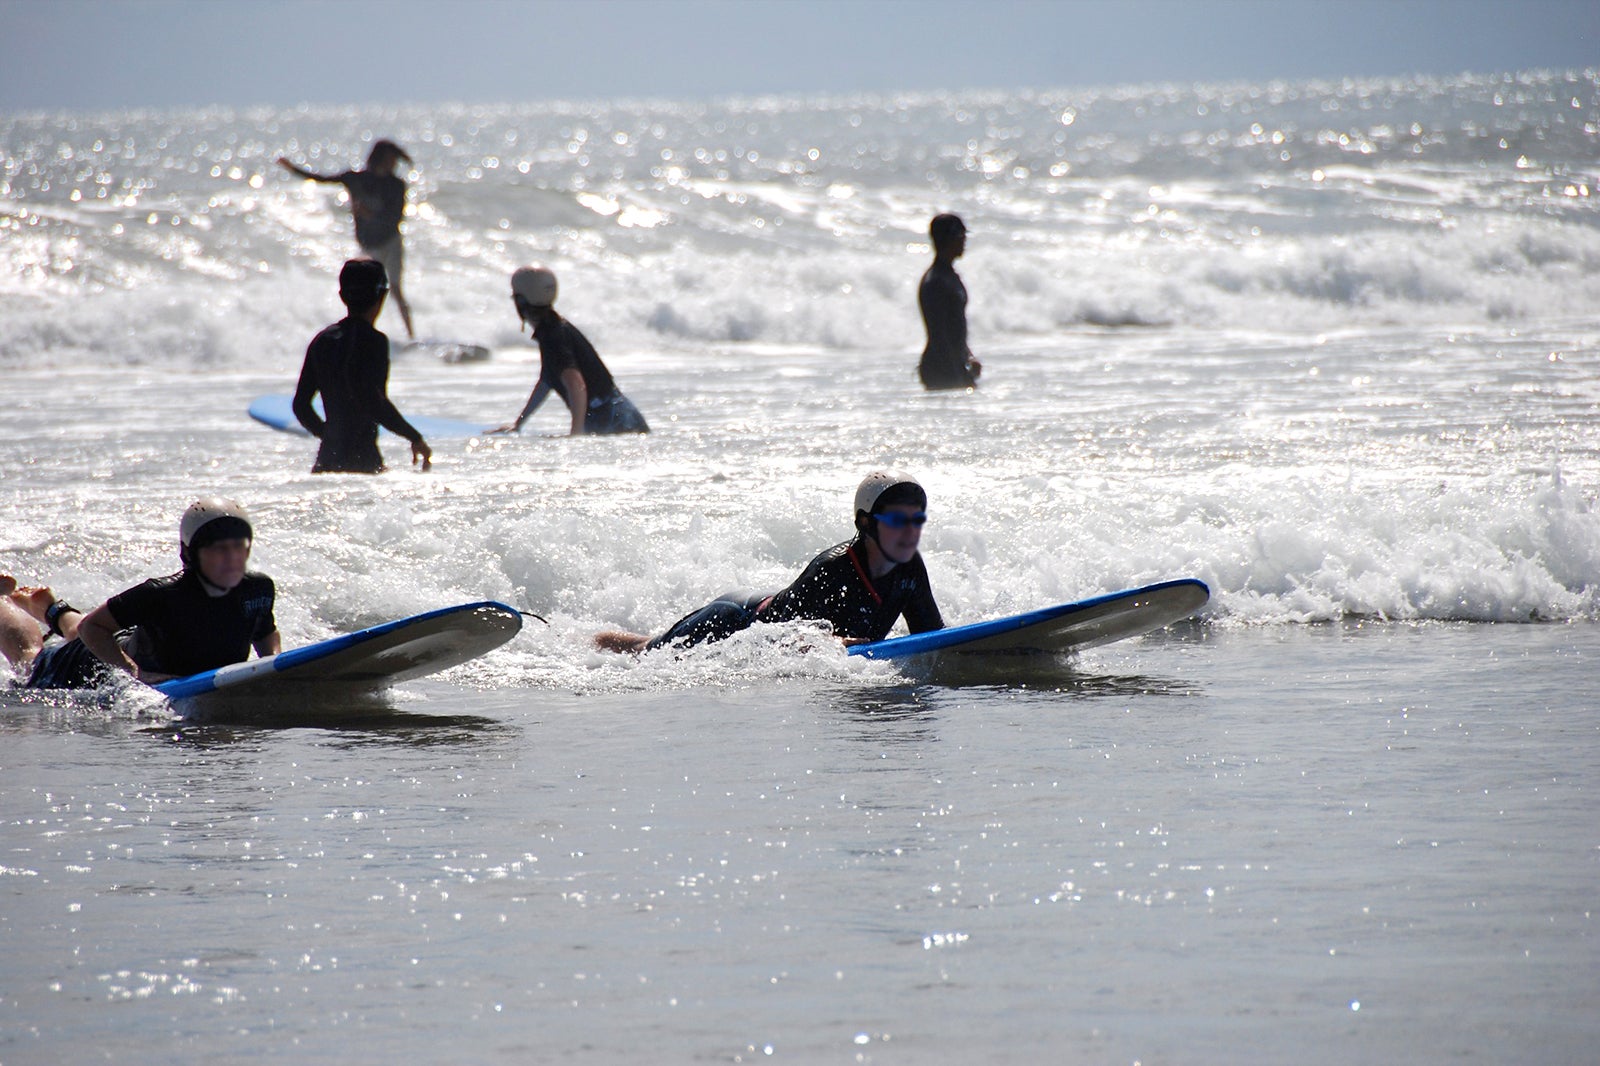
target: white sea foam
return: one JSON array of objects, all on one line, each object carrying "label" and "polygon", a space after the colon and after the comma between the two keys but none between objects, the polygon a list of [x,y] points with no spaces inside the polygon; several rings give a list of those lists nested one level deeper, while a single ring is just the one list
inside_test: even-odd
[{"label": "white sea foam", "polygon": [[[103,595],[169,561],[168,526],[199,481],[247,497],[264,515],[260,563],[281,579],[286,627],[305,639],[466,596],[492,595],[551,616],[526,675],[625,684],[604,660],[566,667],[598,624],[654,629],[726,587],[780,584],[849,528],[842,501],[863,469],[888,460],[917,469],[935,490],[925,552],[948,618],[960,622],[1186,573],[1208,580],[1217,624],[1305,622],[1351,617],[1496,620],[1595,618],[1600,550],[1595,306],[1600,306],[1600,193],[1592,151],[1600,81],[1593,72],[1450,80],[672,104],[618,102],[415,110],[22,116],[0,122],[0,364],[7,376],[0,565]],[[505,297],[508,270],[537,259],[560,271],[563,309],[595,342],[657,431],[644,441],[547,441],[564,417],[547,409],[522,438],[441,446],[437,473],[352,481],[309,477],[310,442],[256,428],[241,413],[253,394],[290,391],[305,341],[339,312],[331,278],[353,246],[339,192],[293,179],[272,163],[280,152],[327,172],[357,164],[374,136],[393,136],[416,157],[405,282],[423,334],[491,345],[495,360],[473,367],[397,355],[391,388],[404,410],[498,422],[516,413],[537,365]],[[973,229],[964,275],[974,347],[989,369],[976,396],[923,395],[912,373],[923,336],[914,300],[930,213],[955,209]]]}]

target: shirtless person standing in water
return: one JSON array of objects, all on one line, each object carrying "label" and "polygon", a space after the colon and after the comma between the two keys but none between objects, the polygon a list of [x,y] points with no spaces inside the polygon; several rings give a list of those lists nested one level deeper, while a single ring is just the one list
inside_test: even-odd
[{"label": "shirtless person standing in water", "polygon": [[406,200],[406,183],[393,172],[400,162],[411,163],[411,158],[395,143],[387,139],[374,142],[363,170],[346,170],[338,175],[321,175],[305,169],[282,157],[277,160],[280,166],[301,177],[321,183],[336,183],[344,186],[349,195],[357,242],[367,256],[383,264],[394,301],[402,317],[408,338],[415,339],[410,310],[402,291],[403,254],[400,227]]},{"label": "shirtless person standing in water", "polygon": [[921,280],[918,293],[919,303],[927,334],[927,343],[919,364],[919,375],[928,390],[973,388],[982,368],[968,347],[966,314],[967,292],[953,262],[964,254],[966,235],[965,223],[955,214],[940,214],[932,219],[929,232],[935,251],[935,260]]}]

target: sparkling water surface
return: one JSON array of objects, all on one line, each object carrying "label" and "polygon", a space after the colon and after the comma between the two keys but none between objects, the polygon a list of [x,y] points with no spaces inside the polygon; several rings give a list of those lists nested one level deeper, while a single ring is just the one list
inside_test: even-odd
[{"label": "sparkling water surface", "polygon": [[[88,604],[174,565],[176,515],[199,492],[228,492],[256,513],[255,565],[275,577],[287,647],[449,603],[492,597],[546,617],[485,659],[375,698],[195,712],[128,687],[57,701],[0,693],[0,1061],[333,1059],[344,1061],[1272,1062],[1589,1060],[1600,993],[1595,932],[1600,435],[1596,73],[1389,81],[683,103],[623,101],[425,109],[6,116],[0,189],[0,567]],[[656,431],[646,438],[564,440],[564,412],[543,410],[520,436],[436,443],[435,470],[416,474],[392,440],[382,477],[312,477],[313,442],[249,422],[252,397],[290,390],[307,340],[338,313],[332,275],[354,248],[340,196],[272,166],[280,151],[325,171],[354,165],[379,135],[414,154],[406,284],[422,335],[489,345],[488,363],[455,365],[397,350],[390,389],[403,411],[499,424],[520,409],[538,364],[505,296],[511,267],[541,259],[561,275],[563,310],[590,336]],[[597,628],[655,631],[724,588],[784,584],[820,549],[847,537],[854,483],[884,462],[912,469],[932,495],[923,551],[946,620],[960,623],[1178,576],[1205,579],[1213,599],[1195,622],[1066,660],[868,664],[800,627],[762,627],[680,657],[620,658],[589,648]],[[973,347],[987,368],[973,395],[924,394],[914,380],[927,216],[942,209],[967,218]]]}]

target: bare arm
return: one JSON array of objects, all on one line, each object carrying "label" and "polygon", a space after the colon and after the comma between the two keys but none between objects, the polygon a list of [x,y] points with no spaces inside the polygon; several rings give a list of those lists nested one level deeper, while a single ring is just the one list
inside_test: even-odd
[{"label": "bare arm", "polygon": [[567,401],[572,418],[570,435],[579,435],[583,433],[588,402],[587,387],[581,374],[576,368],[569,368],[561,372],[561,379],[567,390]]},{"label": "bare arm", "polygon": [[274,629],[270,634],[252,644],[257,655],[264,658],[271,655],[276,655],[282,650],[281,643],[281,636],[278,630]]},{"label": "bare arm", "polygon": [[495,428],[491,433],[501,433],[518,432],[523,424],[542,404],[551,391],[550,386],[541,379],[536,385],[524,407],[514,421]]},{"label": "bare arm", "polygon": [[322,183],[340,183],[340,177],[317,174],[297,165],[285,157],[278,157],[277,162],[280,166],[294,174],[306,179]]},{"label": "bare arm", "polygon": [[116,634],[123,628],[113,616],[107,604],[101,604],[86,614],[79,620],[77,636],[93,654],[104,662],[141,680],[139,668],[117,641]]}]

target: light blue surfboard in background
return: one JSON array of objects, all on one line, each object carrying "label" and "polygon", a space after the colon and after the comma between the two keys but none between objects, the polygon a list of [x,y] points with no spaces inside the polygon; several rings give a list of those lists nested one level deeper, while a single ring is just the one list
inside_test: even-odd
[{"label": "light blue surfboard in background", "polygon": [[510,640],[521,628],[521,616],[515,609],[495,601],[481,601],[434,610],[268,656],[161,683],[153,687],[171,699],[190,698],[224,690],[237,695],[271,695],[276,690],[296,691],[295,685],[338,686],[371,690],[441,671],[476,658]]},{"label": "light blue surfboard in background", "polygon": [[[257,398],[249,404],[248,413],[255,420],[278,430],[308,435],[295,417],[292,408],[292,396],[272,393]],[[491,426],[442,418],[418,417],[402,411],[406,418],[426,439],[466,438],[483,436]],[[313,403],[320,416],[323,411],[320,395]]]},{"label": "light blue surfboard in background", "polygon": [[1121,591],[1002,618],[848,647],[849,654],[875,659],[895,659],[941,651],[965,653],[1060,653],[1099,645],[1156,630],[1191,615],[1209,600],[1209,588],[1198,579],[1186,578]]}]

